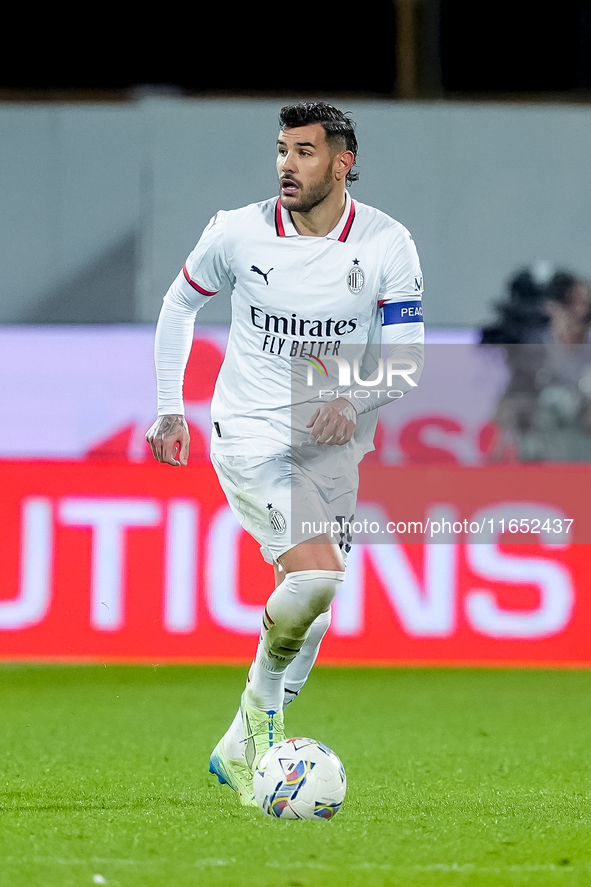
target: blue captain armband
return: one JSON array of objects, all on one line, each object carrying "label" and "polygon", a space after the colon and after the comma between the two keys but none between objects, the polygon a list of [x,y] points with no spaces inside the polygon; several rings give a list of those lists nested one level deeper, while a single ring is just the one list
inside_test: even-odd
[{"label": "blue captain armband", "polygon": [[423,313],[421,300],[416,299],[411,300],[395,302],[384,304],[382,307],[382,325],[423,322]]}]

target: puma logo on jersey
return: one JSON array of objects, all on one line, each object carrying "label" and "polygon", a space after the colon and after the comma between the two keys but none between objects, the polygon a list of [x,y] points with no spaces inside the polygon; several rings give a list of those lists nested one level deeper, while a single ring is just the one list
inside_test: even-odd
[{"label": "puma logo on jersey", "polygon": [[268,286],[268,276],[272,270],[274,270],[275,269],[271,268],[265,273],[260,270],[257,266],[253,265],[252,265],[250,270],[253,272],[257,273],[262,276],[265,280],[265,281]]}]

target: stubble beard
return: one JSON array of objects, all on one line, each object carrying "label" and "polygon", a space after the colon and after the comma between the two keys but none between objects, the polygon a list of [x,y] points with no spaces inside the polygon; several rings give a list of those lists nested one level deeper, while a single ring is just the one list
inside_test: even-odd
[{"label": "stubble beard", "polygon": [[308,213],[323,202],[329,195],[333,188],[332,169],[329,167],[323,178],[318,182],[311,186],[296,199],[296,201],[286,208],[291,212],[295,212],[304,214]]}]

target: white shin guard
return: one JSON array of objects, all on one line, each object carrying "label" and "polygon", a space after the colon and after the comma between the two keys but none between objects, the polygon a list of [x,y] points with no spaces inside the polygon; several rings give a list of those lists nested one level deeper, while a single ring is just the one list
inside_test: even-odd
[{"label": "white shin guard", "polygon": [[[256,656],[250,670],[247,691],[249,701],[258,708],[278,711],[283,707],[285,678],[288,667],[298,655],[316,619],[328,610],[344,578],[344,572],[312,570],[288,573],[283,581],[269,597],[263,618],[263,628]],[[316,649],[303,680],[303,684],[315,658]]]},{"label": "white shin guard", "polygon": [[344,578],[345,572],[314,570],[290,572],[270,596],[263,617],[263,630],[262,639],[265,652],[280,668],[282,663],[285,669],[296,656],[303,644],[312,625],[319,615],[328,610]]}]

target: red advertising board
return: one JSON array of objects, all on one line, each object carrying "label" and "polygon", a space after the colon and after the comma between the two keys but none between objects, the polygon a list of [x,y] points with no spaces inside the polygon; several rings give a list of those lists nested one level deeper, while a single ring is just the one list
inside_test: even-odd
[{"label": "red advertising board", "polygon": [[[257,544],[243,532],[230,511],[209,464],[176,469],[156,464],[21,462],[0,462],[0,500],[3,532],[0,536],[0,659],[249,662],[255,647],[262,606],[273,585],[272,569],[262,561]],[[583,466],[460,467],[455,465],[391,467],[369,465],[363,470],[355,530],[358,540],[352,547],[346,581],[334,606],[332,625],[320,656],[326,663],[505,664],[591,665],[591,603],[588,575],[591,564],[590,469]]]}]

